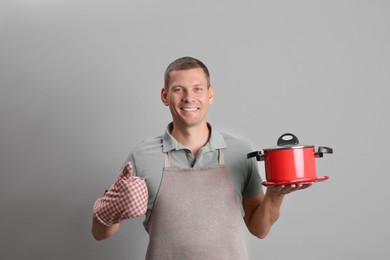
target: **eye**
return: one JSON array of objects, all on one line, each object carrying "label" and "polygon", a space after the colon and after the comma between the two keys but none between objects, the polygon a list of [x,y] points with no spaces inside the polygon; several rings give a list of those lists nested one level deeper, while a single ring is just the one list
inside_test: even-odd
[{"label": "eye", "polygon": [[203,90],[203,88],[201,87],[196,87],[195,90],[195,92],[202,92]]},{"label": "eye", "polygon": [[174,87],[172,90],[173,93],[180,93],[181,92],[181,88],[177,87]]}]

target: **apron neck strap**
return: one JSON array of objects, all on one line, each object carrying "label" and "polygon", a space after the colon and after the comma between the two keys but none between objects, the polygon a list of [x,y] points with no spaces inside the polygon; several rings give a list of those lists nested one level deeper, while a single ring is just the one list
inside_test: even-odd
[{"label": "apron neck strap", "polygon": [[[219,149],[217,150],[218,152],[218,157],[219,165],[224,165],[225,163],[223,150]],[[171,167],[170,161],[170,157],[169,152],[165,152],[167,153],[164,153],[164,167],[168,167],[167,168]]]},{"label": "apron neck strap", "polygon": [[164,167],[168,168],[171,167],[170,163],[169,152],[165,152],[164,155]]},{"label": "apron neck strap", "polygon": [[223,150],[222,149],[218,149],[219,163],[219,165],[224,165],[225,163]]}]

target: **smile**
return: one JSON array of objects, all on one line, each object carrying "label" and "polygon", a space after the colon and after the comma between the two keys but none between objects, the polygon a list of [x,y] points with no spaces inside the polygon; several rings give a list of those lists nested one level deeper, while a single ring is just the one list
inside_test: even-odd
[{"label": "smile", "polygon": [[193,112],[198,110],[200,108],[182,108],[180,109],[188,112]]}]

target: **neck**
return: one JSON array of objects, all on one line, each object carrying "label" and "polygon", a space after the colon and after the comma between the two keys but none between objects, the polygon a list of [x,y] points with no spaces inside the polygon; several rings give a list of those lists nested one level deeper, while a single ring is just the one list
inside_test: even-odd
[{"label": "neck", "polygon": [[173,124],[173,128],[171,134],[179,143],[185,146],[190,149],[196,159],[200,149],[208,142],[210,135],[210,130],[208,127],[206,121],[205,123],[197,126],[185,127],[185,128],[175,125],[175,123]]}]

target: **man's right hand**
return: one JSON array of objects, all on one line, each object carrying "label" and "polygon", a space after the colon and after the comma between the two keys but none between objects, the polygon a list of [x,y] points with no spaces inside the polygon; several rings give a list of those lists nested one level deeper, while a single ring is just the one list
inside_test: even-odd
[{"label": "man's right hand", "polygon": [[109,226],[120,222],[125,219],[134,218],[145,214],[147,210],[148,198],[148,192],[145,180],[139,177],[133,175],[132,163],[128,162],[119,174],[114,184],[105,192],[103,197],[100,198],[95,202],[93,210],[94,214],[99,221],[106,226]]}]

